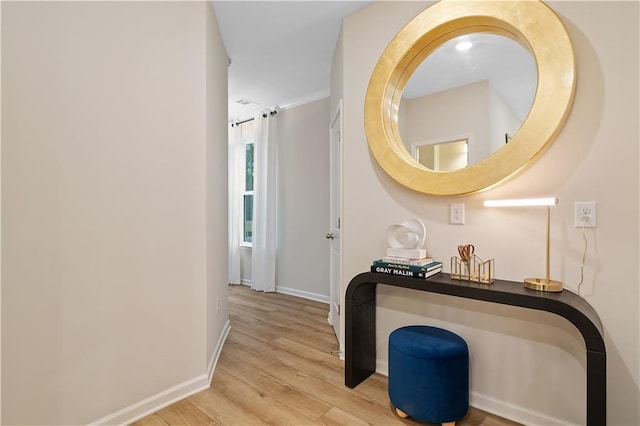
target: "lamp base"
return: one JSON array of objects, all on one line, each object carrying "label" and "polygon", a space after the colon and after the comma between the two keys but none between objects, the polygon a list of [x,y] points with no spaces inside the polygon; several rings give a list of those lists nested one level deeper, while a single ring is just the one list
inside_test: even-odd
[{"label": "lamp base", "polygon": [[563,286],[562,282],[540,278],[526,278],[524,281],[524,286],[527,288],[540,291],[553,292],[560,292],[563,290]]}]

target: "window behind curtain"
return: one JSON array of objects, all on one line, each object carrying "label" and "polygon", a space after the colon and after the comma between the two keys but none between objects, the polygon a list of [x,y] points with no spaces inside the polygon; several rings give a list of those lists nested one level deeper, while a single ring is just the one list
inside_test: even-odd
[{"label": "window behind curtain", "polygon": [[245,145],[245,173],[243,199],[243,243],[247,244],[251,244],[253,240],[253,232],[252,228],[253,222],[253,206],[254,160],[255,124],[255,119],[241,124],[241,140]]}]

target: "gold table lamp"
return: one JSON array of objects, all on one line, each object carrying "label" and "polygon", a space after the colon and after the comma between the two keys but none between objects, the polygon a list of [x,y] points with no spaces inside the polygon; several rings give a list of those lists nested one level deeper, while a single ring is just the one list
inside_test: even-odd
[{"label": "gold table lamp", "polygon": [[535,199],[523,199],[501,200],[488,200],[484,202],[484,207],[513,207],[546,206],[546,274],[545,278],[524,278],[524,286],[527,288],[540,291],[553,292],[560,292],[564,289],[562,282],[550,279],[550,206],[558,204],[557,198],[537,198]]}]

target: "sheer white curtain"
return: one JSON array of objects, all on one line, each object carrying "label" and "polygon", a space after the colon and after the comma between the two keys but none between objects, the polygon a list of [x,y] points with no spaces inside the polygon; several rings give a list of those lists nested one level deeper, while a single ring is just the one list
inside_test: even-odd
[{"label": "sheer white curtain", "polygon": [[234,284],[241,284],[241,279],[240,246],[242,241],[243,229],[242,230],[243,206],[244,176],[244,164],[245,146],[241,139],[240,125],[230,125],[229,130],[229,145],[228,154],[229,174],[228,178],[229,190],[229,227],[228,240],[229,250],[229,283]]},{"label": "sheer white curtain", "polygon": [[256,136],[254,148],[254,160],[255,164],[254,185],[253,241],[252,256],[252,289],[267,292],[275,292],[276,244],[277,175],[277,134],[278,130],[276,113],[271,113],[261,114],[256,117]]}]

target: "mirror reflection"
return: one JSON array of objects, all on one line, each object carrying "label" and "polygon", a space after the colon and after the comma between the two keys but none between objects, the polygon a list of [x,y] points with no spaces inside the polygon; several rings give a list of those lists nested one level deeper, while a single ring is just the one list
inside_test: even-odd
[{"label": "mirror reflection", "polygon": [[443,44],[425,59],[411,76],[405,88],[398,115],[399,132],[406,148],[418,162],[430,170],[449,171],[461,169],[487,158],[509,142],[526,118],[532,105],[536,90],[537,80],[536,62],[530,52],[517,42],[505,36],[486,33],[474,33],[457,37]]},{"label": "mirror reflection", "polygon": [[464,138],[457,140],[431,143],[427,142],[423,144],[414,144],[412,147],[412,155],[418,162],[429,169],[436,171],[449,171],[456,170],[467,167],[469,163],[468,158],[468,148],[469,138]]}]

